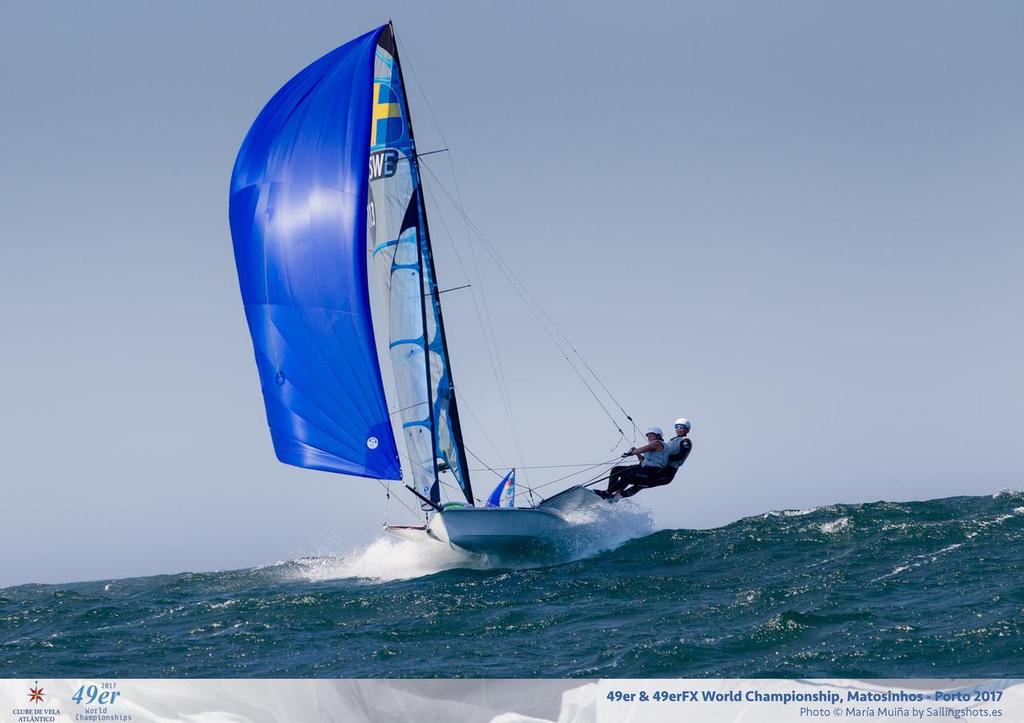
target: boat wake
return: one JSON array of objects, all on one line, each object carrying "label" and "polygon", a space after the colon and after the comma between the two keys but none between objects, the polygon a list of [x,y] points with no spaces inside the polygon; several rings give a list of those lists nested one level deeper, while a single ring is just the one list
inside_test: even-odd
[{"label": "boat wake", "polygon": [[288,579],[312,582],[346,579],[360,579],[375,582],[386,582],[411,579],[455,569],[470,569],[477,570],[540,567],[588,558],[654,532],[654,526],[651,512],[628,499],[612,504],[602,502],[573,509],[565,518],[573,525],[559,541],[558,552],[541,558],[532,558],[528,560],[501,558],[461,551],[427,538],[419,540],[401,540],[385,536],[340,556],[317,556],[298,559],[282,566]]},{"label": "boat wake", "polygon": [[487,567],[487,560],[481,556],[455,550],[428,539],[420,540],[401,540],[383,536],[364,546],[356,548],[342,556],[324,556],[302,558],[287,565],[289,577],[299,580],[314,582],[352,578],[381,582],[416,578],[456,568],[483,569]]}]

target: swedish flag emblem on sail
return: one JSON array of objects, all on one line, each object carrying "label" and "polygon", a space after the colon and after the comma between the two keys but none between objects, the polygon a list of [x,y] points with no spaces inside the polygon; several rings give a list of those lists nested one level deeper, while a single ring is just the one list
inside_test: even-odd
[{"label": "swedish flag emblem on sail", "polygon": [[371,147],[375,148],[388,146],[402,137],[404,130],[404,126],[399,99],[389,83],[374,82],[374,98],[371,129]]}]

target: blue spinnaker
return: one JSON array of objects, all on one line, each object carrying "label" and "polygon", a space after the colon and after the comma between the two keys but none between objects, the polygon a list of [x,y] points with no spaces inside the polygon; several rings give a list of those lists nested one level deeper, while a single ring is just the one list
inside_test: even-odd
[{"label": "blue spinnaker", "polygon": [[386,25],[345,44],[311,64],[280,89],[257,117],[239,152],[231,179],[230,218],[237,270],[275,451],[280,461],[302,467],[384,479],[401,479],[401,468],[387,408],[371,320],[367,275],[366,217],[374,64],[377,42]]},{"label": "blue spinnaker", "polygon": [[504,502],[504,506],[511,507],[515,507],[515,469],[512,469],[499,483],[492,492],[486,503],[486,507],[501,507]]}]

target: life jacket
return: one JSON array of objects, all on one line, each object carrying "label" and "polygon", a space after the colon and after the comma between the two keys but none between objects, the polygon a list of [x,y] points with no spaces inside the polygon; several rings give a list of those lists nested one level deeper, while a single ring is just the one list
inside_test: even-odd
[{"label": "life jacket", "polygon": [[[687,438],[683,438],[675,437],[666,444],[666,450],[669,454],[668,455],[666,466],[656,471],[655,484],[649,486],[663,485],[670,483],[674,478],[679,468],[685,461],[692,449],[692,442]],[[677,439],[683,440],[678,443],[673,443]]]},{"label": "life jacket", "polygon": [[662,443],[662,449],[653,451],[643,452],[643,460],[640,467],[647,468],[656,468],[660,469],[666,467],[669,456],[667,444],[662,440],[658,440]]},{"label": "life jacket", "polygon": [[[685,462],[692,449],[692,441],[687,437],[675,437],[665,445],[669,453],[667,465],[676,470]],[[680,440],[677,444],[676,440]]]}]

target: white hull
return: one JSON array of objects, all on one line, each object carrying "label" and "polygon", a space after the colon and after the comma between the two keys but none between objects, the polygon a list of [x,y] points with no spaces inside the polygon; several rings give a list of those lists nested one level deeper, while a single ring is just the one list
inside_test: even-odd
[{"label": "white hull", "polygon": [[469,552],[503,556],[515,556],[557,553],[570,542],[568,533],[579,524],[572,519],[574,513],[608,503],[588,489],[573,487],[531,508],[458,507],[440,511],[433,516],[428,525],[421,527],[388,527],[388,532],[407,539],[421,539],[425,537]]}]

